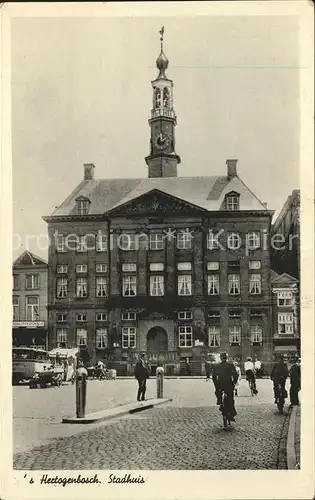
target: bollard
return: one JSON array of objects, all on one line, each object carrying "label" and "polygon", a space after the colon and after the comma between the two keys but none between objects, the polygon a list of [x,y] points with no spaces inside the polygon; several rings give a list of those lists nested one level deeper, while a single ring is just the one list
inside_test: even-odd
[{"label": "bollard", "polygon": [[163,386],[164,374],[164,370],[162,366],[158,366],[156,370],[157,384],[157,397],[158,399],[163,398]]},{"label": "bollard", "polygon": [[86,397],[87,377],[88,374],[86,369],[81,365],[76,372],[76,414],[77,418],[85,418]]}]

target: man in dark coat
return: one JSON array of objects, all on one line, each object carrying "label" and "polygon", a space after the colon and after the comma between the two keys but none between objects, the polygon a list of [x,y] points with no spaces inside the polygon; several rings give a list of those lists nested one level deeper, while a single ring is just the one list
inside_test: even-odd
[{"label": "man in dark coat", "polygon": [[136,364],[134,372],[136,378],[138,382],[138,386],[137,401],[141,401],[140,400],[144,401],[145,399],[146,387],[146,382],[149,377],[150,373],[150,368],[148,363],[146,362],[144,353],[141,353],[139,359]]},{"label": "man in dark coat", "polygon": [[282,390],[285,391],[285,386],[287,377],[289,376],[289,372],[286,364],[284,360],[284,355],[280,354],[277,361],[274,365],[271,372],[271,376],[270,377],[273,382],[274,386],[274,393],[275,403],[277,403],[278,395],[278,386],[280,385]]},{"label": "man in dark coat", "polygon": [[301,386],[301,374],[300,367],[298,364],[298,359],[299,358],[295,357],[292,359],[292,363],[289,371],[290,381],[290,401],[291,405],[299,405],[298,391],[299,393]]},{"label": "man in dark coat", "polygon": [[234,396],[234,387],[237,382],[238,378],[238,374],[235,367],[233,363],[229,363],[227,360],[227,353],[221,353],[220,358],[221,362],[213,365],[213,372],[212,379],[214,383],[215,387],[215,392],[217,399],[217,404],[220,405],[220,409],[222,410],[222,397],[223,391],[227,394],[231,413],[231,420],[233,421],[237,413],[235,409]]}]

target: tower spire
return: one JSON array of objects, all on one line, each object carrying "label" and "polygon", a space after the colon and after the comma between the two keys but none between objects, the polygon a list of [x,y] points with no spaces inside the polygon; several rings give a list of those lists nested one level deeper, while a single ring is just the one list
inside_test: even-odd
[{"label": "tower spire", "polygon": [[145,158],[147,164],[149,168],[149,177],[177,177],[177,165],[181,162],[180,158],[175,151],[175,135],[176,117],[173,105],[173,81],[167,78],[165,72],[168,67],[169,62],[164,53],[164,25],[159,32],[161,48],[160,53],[156,61],[156,65],[159,71],[157,78],[152,82],[153,92],[153,107],[151,111],[151,118],[149,122],[151,130],[150,151],[150,155]]},{"label": "tower spire", "polygon": [[163,51],[164,33],[164,25],[159,32],[160,34],[160,39],[161,49],[160,54],[156,61],[157,69],[158,67],[159,71],[158,79],[166,79],[166,77],[165,72],[168,67],[169,62]]}]

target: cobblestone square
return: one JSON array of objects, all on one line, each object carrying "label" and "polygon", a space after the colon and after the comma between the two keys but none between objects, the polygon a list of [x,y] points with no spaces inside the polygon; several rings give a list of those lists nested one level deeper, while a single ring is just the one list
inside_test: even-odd
[{"label": "cobblestone square", "polygon": [[[185,469],[201,470],[240,469],[270,469],[285,468],[285,461],[279,455],[279,448],[286,417],[277,414],[272,397],[272,385],[268,379],[257,380],[258,397],[250,397],[247,383],[242,381],[236,401],[237,415],[234,427],[226,431],[222,429],[221,415],[216,405],[212,381],[207,382],[203,379],[164,379],[164,396],[173,398],[172,402],[140,413],[89,426],[62,424],[60,418],[75,412],[75,388],[70,385],[59,388],[28,391],[27,387],[14,387],[14,468],[38,470],[61,469],[148,469],[176,470]],[[88,381],[87,412],[108,408],[135,400],[136,381],[132,379],[111,381]],[[147,398],[156,396],[155,379],[149,379]]]}]

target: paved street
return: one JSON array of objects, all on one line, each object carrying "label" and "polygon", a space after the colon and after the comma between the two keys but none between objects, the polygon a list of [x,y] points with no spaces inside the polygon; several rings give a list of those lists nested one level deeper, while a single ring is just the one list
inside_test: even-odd
[{"label": "paved street", "polygon": [[[75,407],[75,390],[73,386],[29,391],[27,386],[14,388],[14,468],[21,469],[178,469],[273,469],[284,466],[278,459],[278,446],[285,417],[278,415],[272,402],[272,387],[269,380],[258,380],[259,397],[251,397],[246,382],[242,381],[238,397],[236,401],[238,416],[233,429],[226,431],[222,429],[220,412],[215,404],[212,381],[207,382],[203,379],[165,379],[164,397],[173,397],[173,401],[162,406],[115,420],[86,426],[60,423],[62,416],[73,414]],[[134,400],[136,384],[133,379],[110,381],[90,381],[88,387],[87,411],[99,410]],[[155,380],[148,380],[148,398],[156,396]]]}]

